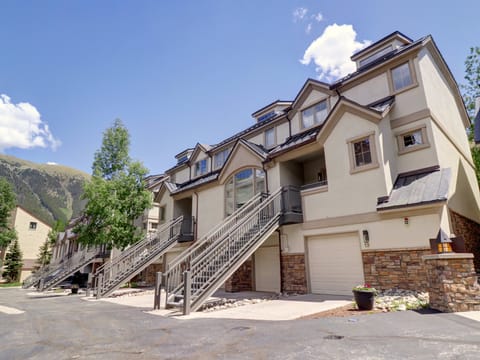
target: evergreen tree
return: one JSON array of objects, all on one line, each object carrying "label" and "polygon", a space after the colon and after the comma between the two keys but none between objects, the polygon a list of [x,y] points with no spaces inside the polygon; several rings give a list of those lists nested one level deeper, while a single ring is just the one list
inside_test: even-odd
[{"label": "evergreen tree", "polygon": [[2,275],[9,282],[18,282],[20,279],[21,270],[23,265],[22,260],[22,253],[19,246],[17,238],[10,246],[5,258],[5,269]]},{"label": "evergreen tree", "polygon": [[10,220],[11,215],[16,205],[16,201],[15,194],[11,186],[3,176],[0,180],[0,269],[2,264],[4,250],[8,247],[12,240],[16,239],[16,233]]},{"label": "evergreen tree", "polygon": [[128,131],[120,120],[116,120],[113,126],[109,128],[104,132],[101,149],[95,153],[92,169],[92,179],[85,185],[83,198],[88,201],[84,212],[83,220],[73,229],[78,235],[79,242],[88,245],[107,245],[108,248],[117,247],[122,249],[140,240],[142,234],[134,225],[134,220],[146,210],[151,207],[151,197],[143,181],[148,171],[140,162],[131,160],[129,153],[130,140]]},{"label": "evergreen tree", "polygon": [[35,271],[49,264],[51,260],[52,255],[50,243],[48,237],[47,238],[44,243],[43,243],[39,249],[39,253],[37,258],[36,261],[35,268],[34,266]]}]

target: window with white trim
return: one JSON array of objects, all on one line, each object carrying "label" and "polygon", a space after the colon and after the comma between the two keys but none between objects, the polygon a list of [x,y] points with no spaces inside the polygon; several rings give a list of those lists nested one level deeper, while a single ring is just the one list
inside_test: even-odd
[{"label": "window with white trim", "polygon": [[266,148],[270,148],[276,145],[276,140],[275,131],[275,127],[268,129],[265,132],[265,146]]},{"label": "window with white trim", "polygon": [[204,159],[197,161],[194,166],[194,177],[197,177],[203,175],[207,173],[207,159]]},{"label": "window with white trim", "polygon": [[225,184],[225,211],[227,216],[233,213],[234,211],[242,206],[256,194],[265,191],[265,172],[259,169],[249,168],[240,171],[233,175]]},{"label": "window with white trim", "polygon": [[370,63],[376,60],[392,51],[392,45],[390,45],[380,50],[366,58],[359,61],[359,66],[361,67]]},{"label": "window with white trim", "polygon": [[325,120],[327,116],[328,112],[327,105],[327,100],[320,101],[321,102],[302,111],[302,128],[308,128],[317,125],[322,124]]},{"label": "window with white trim", "polygon": [[354,158],[355,166],[356,167],[360,167],[366,165],[368,165],[372,163],[372,159],[370,145],[370,141],[368,137],[366,138],[353,143]]},{"label": "window with white trim", "polygon": [[402,154],[421,149],[425,148],[430,146],[427,136],[426,130],[426,126],[424,124],[423,126],[405,131],[401,133],[397,134],[397,139],[399,154]]},{"label": "window with white trim", "polygon": [[214,170],[216,170],[222,167],[226,161],[231,151],[231,147],[226,149],[219,152],[214,155]]},{"label": "window with white trim", "polygon": [[374,132],[372,133],[357,137],[347,140],[348,145],[349,149],[349,154],[351,169],[350,173],[353,173],[378,167],[378,162],[375,143]]},{"label": "window with white trim", "polygon": [[409,62],[407,62],[394,68],[391,71],[393,90],[396,92],[405,88],[413,84],[413,80],[410,68]]}]

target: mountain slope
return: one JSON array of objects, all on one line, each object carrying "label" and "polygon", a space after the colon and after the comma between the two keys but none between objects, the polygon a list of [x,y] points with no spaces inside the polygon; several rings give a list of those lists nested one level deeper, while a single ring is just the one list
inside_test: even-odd
[{"label": "mountain slope", "polygon": [[89,175],[81,171],[71,168],[59,165],[38,164],[10,156],[0,154],[0,176],[6,178],[12,185],[17,196],[17,203],[24,208],[43,221],[51,225],[56,221],[59,220],[65,223],[72,217],[78,216],[84,207],[85,202],[80,199],[83,192],[83,185],[85,180],[89,179]]}]

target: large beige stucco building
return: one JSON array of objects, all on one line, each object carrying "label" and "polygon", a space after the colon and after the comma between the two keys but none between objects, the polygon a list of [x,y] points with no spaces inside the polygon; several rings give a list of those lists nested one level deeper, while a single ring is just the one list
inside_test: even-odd
[{"label": "large beige stucco building", "polygon": [[18,240],[23,259],[23,265],[21,273],[20,281],[22,281],[29,276],[34,268],[36,260],[39,254],[39,249],[46,240],[51,227],[47,224],[37,218],[26,210],[19,206],[17,206],[12,215],[12,220],[14,224],[14,227],[17,232]]},{"label": "large beige stucco building", "polygon": [[[478,270],[480,227],[479,192],[465,129],[469,126],[469,120],[455,81],[432,37],[427,36],[415,41],[399,32],[395,32],[351,56],[358,68],[355,72],[331,84],[308,79],[292,101],[276,101],[253,113],[255,121],[252,126],[212,146],[199,144],[176,155],[177,164],[168,170],[155,198],[162,215],[159,223],[181,216],[194,217],[196,224],[196,238],[199,239],[258,192],[273,192],[280,187],[292,185],[300,189],[303,220],[296,224],[280,225],[224,285],[229,290],[247,290],[350,294],[353,286],[366,282],[381,288],[394,287],[420,289],[426,281],[421,256],[430,252],[429,241],[442,229],[448,234],[464,237],[468,251],[476,253]],[[182,244],[165,254],[166,263],[175,258],[188,244]]]}]

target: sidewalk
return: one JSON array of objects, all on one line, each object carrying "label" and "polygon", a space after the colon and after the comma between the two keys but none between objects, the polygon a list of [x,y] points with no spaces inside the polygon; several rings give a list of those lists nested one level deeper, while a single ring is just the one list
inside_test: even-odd
[{"label": "sidewalk", "polygon": [[[278,299],[268,300],[275,294],[260,292],[247,292],[227,293],[220,290],[215,293],[211,300],[226,298],[227,299],[259,299],[258,303],[230,307],[213,311],[193,312],[188,315],[183,315],[180,309],[167,309],[153,310],[154,293],[153,290],[149,290],[141,292],[135,292],[129,288],[120,290],[126,295],[109,298],[103,298],[98,301],[109,302],[122,305],[141,308],[148,314],[167,317],[184,320],[195,319],[241,319],[250,320],[283,321],[292,320],[341,307],[352,303],[352,297],[348,296],[310,294],[284,297]],[[454,314],[468,319],[480,322],[480,311],[473,312],[459,312]],[[162,289],[161,298],[161,306],[163,307],[165,303],[165,294]],[[93,297],[84,299],[90,301],[96,301]]]},{"label": "sidewalk", "polygon": [[[125,295],[111,298],[104,298],[100,300],[126,306],[130,306],[148,309],[147,313],[159,316],[174,317],[178,319],[218,318],[261,320],[280,321],[290,320],[347,305],[352,302],[352,297],[347,296],[321,295],[312,294],[283,297],[279,299],[262,301],[257,303],[227,308],[214,311],[204,312],[193,312],[189,315],[184,316],[179,309],[167,309],[153,310],[154,295],[152,289],[143,293],[139,294],[125,292]],[[228,293],[221,291],[217,291],[211,300],[224,298],[231,299],[270,299],[274,294],[261,292],[246,292]],[[161,298],[161,306],[165,305],[165,294],[162,289]],[[94,300],[92,297],[86,300]]]}]

